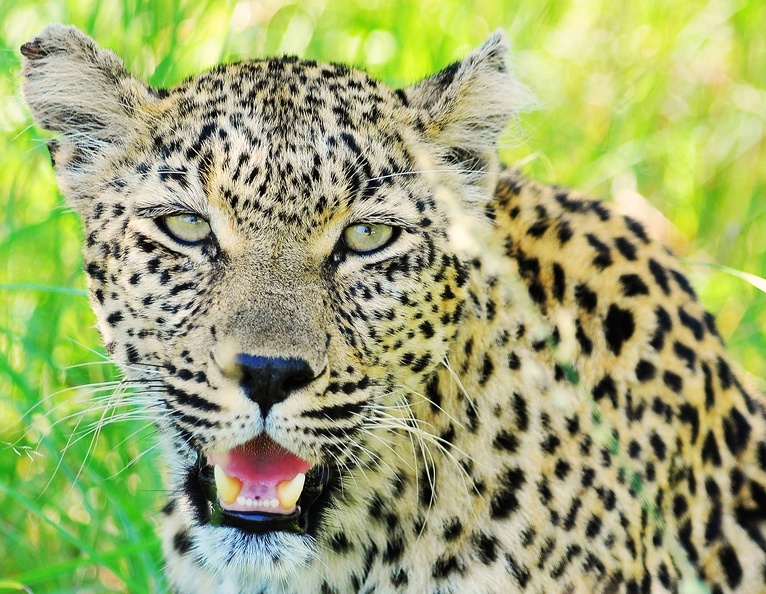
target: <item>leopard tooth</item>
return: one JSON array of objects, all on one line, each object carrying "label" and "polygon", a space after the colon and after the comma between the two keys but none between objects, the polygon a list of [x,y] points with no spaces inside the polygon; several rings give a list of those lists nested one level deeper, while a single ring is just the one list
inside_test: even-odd
[{"label": "leopard tooth", "polygon": [[239,495],[242,490],[243,484],[238,478],[228,476],[220,465],[215,465],[214,470],[214,475],[217,491],[221,499],[225,504],[230,505],[236,502]]},{"label": "leopard tooth", "polygon": [[283,509],[288,510],[292,509],[295,505],[301,494],[305,483],[305,474],[299,473],[292,479],[287,481],[283,481],[277,484],[276,489],[279,504]]}]

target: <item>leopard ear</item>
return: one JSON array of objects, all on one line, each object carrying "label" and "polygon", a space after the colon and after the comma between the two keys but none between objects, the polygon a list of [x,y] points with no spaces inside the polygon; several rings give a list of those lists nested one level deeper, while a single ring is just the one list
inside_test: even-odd
[{"label": "leopard ear", "polygon": [[24,57],[22,72],[24,78],[23,91],[25,99],[38,123],[44,128],[60,134],[55,144],[73,149],[80,161],[94,155],[110,145],[124,143],[134,133],[136,111],[152,97],[148,87],[128,74],[121,61],[112,51],[102,49],[90,38],[74,27],[55,24],[49,26],[37,37],[22,46],[20,51]]},{"label": "leopard ear", "polygon": [[428,139],[444,150],[446,159],[466,169],[475,170],[488,167],[496,160],[495,153],[499,136],[514,114],[531,108],[534,101],[530,92],[511,74],[506,58],[509,51],[509,44],[505,34],[499,29],[467,57],[405,90],[409,106],[425,112],[425,132]]}]

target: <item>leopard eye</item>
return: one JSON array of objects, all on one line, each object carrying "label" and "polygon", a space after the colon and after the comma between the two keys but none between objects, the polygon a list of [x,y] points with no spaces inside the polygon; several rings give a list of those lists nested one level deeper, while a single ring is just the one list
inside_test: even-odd
[{"label": "leopard eye", "polygon": [[395,235],[394,228],[385,224],[376,224],[360,223],[349,226],[343,230],[343,242],[348,249],[359,254],[370,254],[384,247],[390,243]]},{"label": "leopard eye", "polygon": [[211,229],[209,223],[205,219],[198,215],[190,213],[162,216],[158,221],[165,232],[178,242],[188,244],[197,244],[201,243],[208,238],[211,233]]}]

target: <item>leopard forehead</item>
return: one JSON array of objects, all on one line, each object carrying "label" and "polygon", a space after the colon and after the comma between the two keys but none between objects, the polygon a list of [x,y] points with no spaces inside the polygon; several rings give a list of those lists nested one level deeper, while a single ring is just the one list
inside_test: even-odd
[{"label": "leopard forehead", "polygon": [[137,173],[148,168],[161,182],[176,185],[173,191],[185,191],[191,173],[193,182],[199,181],[209,203],[229,210],[239,225],[271,227],[286,223],[294,227],[310,228],[326,223],[331,213],[347,212],[360,195],[369,198],[382,186],[409,185],[410,181],[401,177],[412,170],[414,164],[400,133],[406,111],[404,96],[369,78],[366,74],[343,67],[285,58],[218,67],[166,92],[158,108],[160,115],[149,120],[135,152],[141,156],[131,164]]}]

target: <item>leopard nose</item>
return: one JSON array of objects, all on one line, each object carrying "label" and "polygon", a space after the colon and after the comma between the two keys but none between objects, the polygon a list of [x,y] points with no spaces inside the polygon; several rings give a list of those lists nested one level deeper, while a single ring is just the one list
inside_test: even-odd
[{"label": "leopard nose", "polygon": [[316,376],[308,363],[302,359],[292,358],[280,358],[264,357],[241,354],[236,357],[242,373],[240,383],[249,399],[258,404],[265,419],[273,405],[283,401],[293,392],[309,384]]}]

